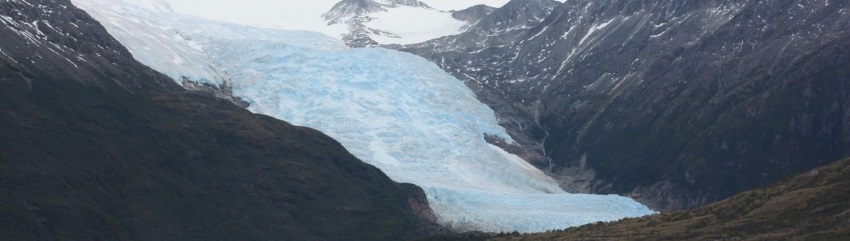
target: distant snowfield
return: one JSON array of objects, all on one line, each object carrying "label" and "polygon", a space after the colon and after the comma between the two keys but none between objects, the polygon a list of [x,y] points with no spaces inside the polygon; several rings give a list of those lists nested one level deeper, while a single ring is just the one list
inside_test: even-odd
[{"label": "distant snowfield", "polygon": [[[324,33],[335,38],[340,38],[347,30],[346,26],[341,24],[328,26],[320,16],[330,10],[339,0],[242,0],[238,1],[228,0],[138,0],[142,1],[164,1],[169,2],[175,12],[190,15],[234,23],[292,30],[304,30]],[[399,8],[392,11],[375,15],[377,20],[367,26],[397,34],[403,38],[379,37],[375,40],[383,44],[409,44],[422,42],[435,38],[459,33],[464,22],[452,18],[447,11],[464,9],[475,5],[482,4],[497,7],[504,5],[509,0],[420,0],[433,8],[447,12],[425,11],[423,9]]]},{"label": "distant snowfield", "polygon": [[[461,33],[461,29],[466,23],[453,18],[450,14],[442,12],[438,12],[420,8],[406,7],[398,7],[391,11],[372,14],[376,19],[366,24],[369,27],[386,31],[402,36],[402,38],[393,38],[382,36],[373,36],[374,40],[380,43],[389,44],[412,44],[424,42],[438,37],[452,35]],[[427,25],[422,23],[427,21]],[[410,26],[418,26],[413,28]]]},{"label": "distant snowfield", "polygon": [[175,12],[195,16],[234,23],[272,27],[294,30],[304,30],[320,32],[335,36],[343,32],[346,28],[329,28],[320,16],[331,9],[337,0],[241,0],[237,1],[231,0],[161,0],[169,2]]},{"label": "distant snowfield", "polygon": [[564,228],[599,221],[608,221],[651,214],[651,210],[629,198],[613,195],[570,194],[562,191],[554,180],[516,156],[487,143],[483,135],[490,134],[510,140],[504,128],[499,126],[492,110],[478,101],[465,85],[429,61],[411,54],[379,48],[349,49],[340,41],[319,33],[251,27],[170,13],[163,5],[127,5],[121,0],[72,0],[74,4],[90,13],[141,62],[180,81],[185,79],[217,85],[227,82],[232,84],[234,94],[251,102],[249,110],[300,125],[317,129],[336,139],[358,158],[379,168],[395,181],[415,184],[423,188],[440,224],[461,231],[475,230],[493,232],[537,232]]}]

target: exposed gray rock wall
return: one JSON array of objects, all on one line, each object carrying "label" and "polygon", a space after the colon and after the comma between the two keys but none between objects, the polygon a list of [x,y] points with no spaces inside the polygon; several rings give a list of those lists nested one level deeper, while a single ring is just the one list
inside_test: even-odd
[{"label": "exposed gray rock wall", "polygon": [[567,0],[539,24],[518,33],[469,38],[471,32],[429,43],[399,48],[428,58],[463,80],[499,114],[504,126],[535,141],[544,142],[543,150],[553,163],[552,175],[561,178],[564,188],[631,195],[660,210],[673,210],[700,206],[747,189],[767,185],[788,176],[847,156],[850,152],[847,109],[850,59],[850,10],[847,1],[791,0],[773,1]]}]

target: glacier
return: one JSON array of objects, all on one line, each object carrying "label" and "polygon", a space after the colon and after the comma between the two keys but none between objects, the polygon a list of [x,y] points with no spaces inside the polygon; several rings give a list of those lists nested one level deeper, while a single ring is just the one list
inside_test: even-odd
[{"label": "glacier", "polygon": [[440,224],[457,231],[518,232],[538,232],[565,228],[595,222],[647,215],[653,211],[629,198],[613,195],[570,194],[563,191],[554,180],[520,158],[486,142],[483,136],[491,135],[512,141],[489,107],[479,102],[465,85],[432,63],[415,55],[380,48],[348,49],[341,41],[319,33],[250,27],[182,15],[120,0],[71,0],[104,25],[110,33],[126,46],[137,60],[181,82],[188,80],[219,86],[226,84],[232,87],[233,95],[248,100],[251,111],[322,131],[339,141],[356,157],[379,168],[395,181],[415,184],[423,188]]}]

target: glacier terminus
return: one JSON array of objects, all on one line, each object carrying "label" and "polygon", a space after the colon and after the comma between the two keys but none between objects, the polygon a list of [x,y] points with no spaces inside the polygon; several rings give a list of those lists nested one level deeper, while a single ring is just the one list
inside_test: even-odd
[{"label": "glacier terminus", "polygon": [[553,179],[520,158],[486,142],[485,135],[500,137],[510,142],[511,138],[498,123],[492,110],[480,102],[464,84],[427,60],[414,55],[381,48],[348,48],[340,40],[320,33],[248,26],[177,14],[158,4],[139,4],[144,1],[73,0],[74,4],[85,10],[103,24],[111,34],[127,47],[137,60],[181,82],[188,81],[212,86],[232,88],[232,95],[247,101],[251,111],[322,131],[340,142],[355,156],[379,168],[395,181],[416,184],[424,189],[440,224],[457,231],[532,232],[560,229],[598,221],[609,221],[652,214],[652,210],[629,198],[613,195],[572,194],[564,192]]}]

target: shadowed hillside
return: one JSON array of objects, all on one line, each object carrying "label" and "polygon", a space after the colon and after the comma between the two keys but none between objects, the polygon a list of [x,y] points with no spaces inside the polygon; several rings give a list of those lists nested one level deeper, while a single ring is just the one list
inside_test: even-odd
[{"label": "shadowed hillside", "polygon": [[412,185],[395,183],[377,169],[356,159],[338,143],[320,132],[251,113],[229,102],[201,93],[185,91],[170,80],[140,64],[96,22],[66,0],[0,1],[0,166],[0,240],[403,240],[422,236],[437,229],[422,190]]}]

